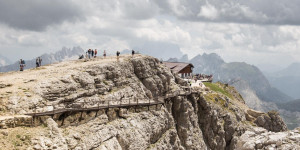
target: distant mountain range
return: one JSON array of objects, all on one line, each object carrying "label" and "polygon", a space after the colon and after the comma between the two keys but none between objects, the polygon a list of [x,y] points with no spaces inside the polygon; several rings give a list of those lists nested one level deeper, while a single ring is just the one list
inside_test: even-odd
[{"label": "distant mountain range", "polygon": [[270,102],[277,102],[275,103],[292,100],[292,98],[275,88],[271,87],[271,86],[267,79],[259,69],[255,66],[242,62],[236,62],[226,63],[221,57],[214,53],[209,54],[198,55],[189,61],[195,66],[194,71],[196,73],[214,74],[214,81],[220,81],[229,83],[234,81],[238,82],[242,80],[246,82],[253,91],[255,91],[256,95],[262,100]]},{"label": "distant mountain range", "polygon": [[12,62],[7,58],[5,57],[0,55],[0,67],[3,66],[8,65]]},{"label": "distant mountain range", "polygon": [[[84,50],[82,48],[78,47],[71,48],[73,49],[63,47],[62,50],[58,51],[54,53],[48,54],[44,54],[40,56],[42,59],[42,65],[46,65],[49,64],[66,60],[71,59],[77,59],[79,56],[80,55],[84,54]],[[19,69],[19,62],[15,62],[15,63],[9,65],[3,66],[0,67],[0,72],[18,71]],[[26,64],[25,70],[26,69],[37,67],[36,66],[36,58],[29,60],[25,60]]]},{"label": "distant mountain range", "polygon": [[267,77],[272,85],[282,91],[295,99],[300,99],[300,63],[294,63],[282,70],[271,74],[266,74]]}]

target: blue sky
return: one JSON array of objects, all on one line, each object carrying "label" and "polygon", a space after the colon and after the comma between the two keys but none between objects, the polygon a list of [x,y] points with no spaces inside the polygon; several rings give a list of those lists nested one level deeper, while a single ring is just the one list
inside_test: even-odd
[{"label": "blue sky", "polygon": [[44,53],[57,51],[64,46],[68,47],[79,46],[85,49],[92,48],[114,50],[130,49],[144,43],[169,43],[177,45],[183,53],[188,54],[190,58],[198,54],[216,52],[227,61],[242,61],[261,66],[285,66],[293,62],[299,62],[300,54],[299,48],[300,44],[300,8],[300,1],[296,0],[285,1],[281,0],[255,0],[241,1],[235,0],[231,1],[225,0],[167,0],[163,1],[159,0],[87,0],[83,1],[77,0],[21,0],[0,0],[0,54],[14,60],[21,58],[29,59]]}]

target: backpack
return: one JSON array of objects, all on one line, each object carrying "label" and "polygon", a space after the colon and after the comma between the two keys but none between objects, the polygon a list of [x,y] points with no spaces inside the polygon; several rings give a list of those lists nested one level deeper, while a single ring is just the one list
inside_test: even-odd
[{"label": "backpack", "polygon": [[21,64],[25,64],[25,60],[22,60]]}]

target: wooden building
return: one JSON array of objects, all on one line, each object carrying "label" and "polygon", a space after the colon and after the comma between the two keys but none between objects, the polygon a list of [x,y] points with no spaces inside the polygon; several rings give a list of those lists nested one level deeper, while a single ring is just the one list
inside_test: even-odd
[{"label": "wooden building", "polygon": [[193,68],[194,68],[193,64],[189,63],[177,62],[163,62],[163,63],[166,67],[170,68],[173,73],[177,73],[180,77],[184,78],[192,75]]}]

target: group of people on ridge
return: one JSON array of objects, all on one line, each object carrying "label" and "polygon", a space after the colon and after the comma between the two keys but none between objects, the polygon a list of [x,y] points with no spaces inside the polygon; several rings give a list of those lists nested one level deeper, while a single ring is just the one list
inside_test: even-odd
[{"label": "group of people on ridge", "polygon": [[[96,58],[98,53],[97,49],[93,50],[94,49],[88,49],[86,53],[85,59],[86,58],[90,59],[92,58]],[[20,67],[20,71],[23,71],[25,66],[26,66],[25,61],[22,59],[20,59],[19,63]],[[36,68],[40,67],[42,62],[42,61],[41,57],[37,57],[36,60]],[[119,60],[120,52],[118,51],[116,52],[117,60],[118,62]],[[103,57],[106,58],[106,50],[104,50],[103,53]],[[135,52],[136,51],[132,50],[132,57],[134,56]],[[83,59],[84,57],[84,55],[81,55],[79,58],[79,59]]]},{"label": "group of people on ridge", "polygon": [[[98,53],[97,49],[93,50],[94,49],[88,49],[86,52],[85,57],[87,59],[96,58]],[[106,50],[104,50],[103,53],[104,59],[106,56]],[[78,58],[81,59],[83,59],[84,57],[84,55],[82,55]]]},{"label": "group of people on ridge", "polygon": [[[96,58],[98,53],[97,49],[93,50],[94,49],[88,49],[86,52],[85,58],[87,59]],[[120,53],[119,51],[116,52],[117,60],[118,61],[119,61]],[[106,58],[106,50],[104,50],[103,53],[103,57]],[[78,57],[80,58],[78,59],[83,59],[84,57],[84,55],[82,55]],[[135,52],[136,51],[132,50],[132,57],[134,56]]]}]

